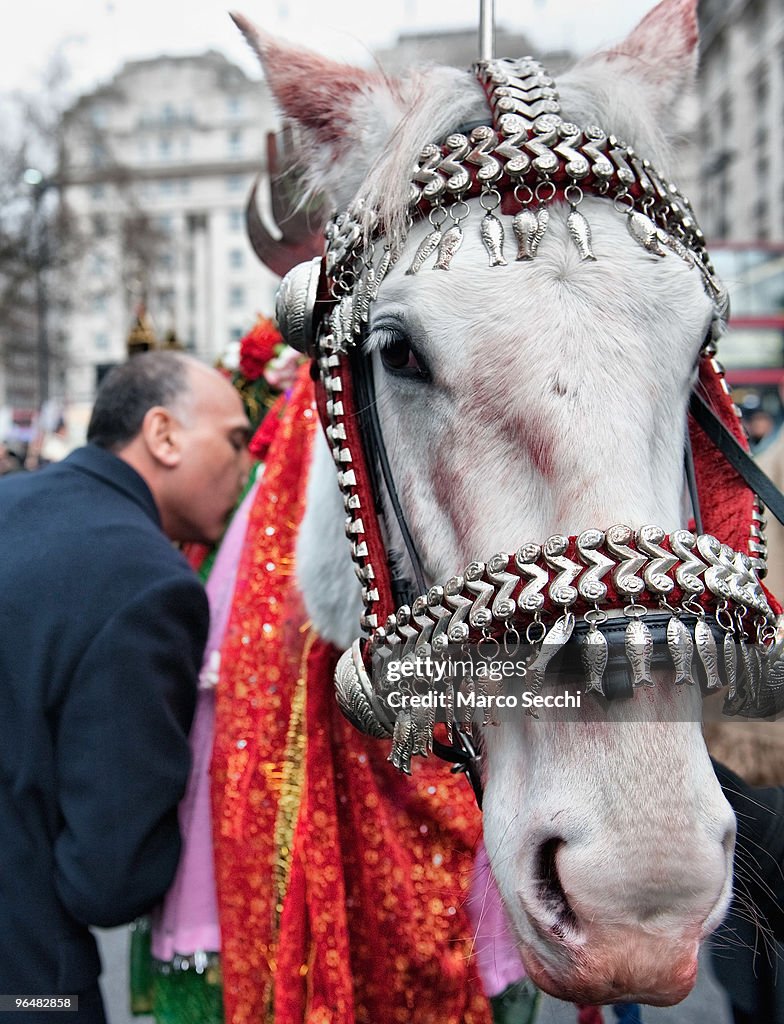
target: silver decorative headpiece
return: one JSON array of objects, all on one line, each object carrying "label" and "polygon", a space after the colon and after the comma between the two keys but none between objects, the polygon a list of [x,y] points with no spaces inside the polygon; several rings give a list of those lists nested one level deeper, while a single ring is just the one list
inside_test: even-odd
[{"label": "silver decorative headpiece", "polygon": [[[415,274],[431,263],[434,269],[448,271],[462,244],[470,209],[466,200],[477,197],[484,212],[478,228],[491,266],[507,265],[507,228],[502,217],[510,217],[518,261],[534,259],[548,226],[550,204],[559,199],[569,204],[568,229],[582,260],[594,260],[590,225],[579,208],[585,194],[607,197],[625,217],[630,234],[647,252],[663,257],[668,250],[699,270],[716,311],[717,331],[728,315],[727,293],[717,278],[688,199],[629,145],[594,125],[582,127],[562,119],[556,85],[537,60],[527,57],[480,62],[473,69],[487,92],[493,123],[449,135],[443,143],[429,143],[422,149],[410,179],[409,214],[411,223],[426,217],[433,228],[420,243],[405,273]],[[328,223],[325,267],[337,305],[330,326],[342,351],[356,343],[369,318],[369,310],[383,279],[399,256],[406,237],[388,238],[377,214],[357,202]]]}]

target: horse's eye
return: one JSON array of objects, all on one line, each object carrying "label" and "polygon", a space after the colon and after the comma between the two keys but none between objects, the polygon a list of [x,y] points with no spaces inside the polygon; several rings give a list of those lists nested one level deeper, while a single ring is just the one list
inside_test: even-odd
[{"label": "horse's eye", "polygon": [[386,329],[379,330],[381,337],[379,350],[382,363],[386,370],[394,374],[415,377],[421,379],[426,379],[430,376],[419,360],[406,335],[396,330]]}]

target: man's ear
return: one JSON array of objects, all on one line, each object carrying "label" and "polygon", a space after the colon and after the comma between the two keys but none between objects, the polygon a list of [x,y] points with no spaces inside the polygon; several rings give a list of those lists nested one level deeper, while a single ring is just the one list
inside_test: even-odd
[{"label": "man's ear", "polygon": [[179,464],[182,454],[180,432],[180,423],[169,410],[161,406],[155,406],[148,410],[143,419],[140,434],[149,453],[156,462],[167,468],[174,468]]}]

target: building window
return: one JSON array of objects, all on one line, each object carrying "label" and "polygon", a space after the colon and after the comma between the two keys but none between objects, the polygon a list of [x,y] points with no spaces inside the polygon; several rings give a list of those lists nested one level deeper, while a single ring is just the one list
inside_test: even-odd
[{"label": "building window", "polygon": [[231,327],[229,334],[229,338],[230,342],[235,343],[240,342],[243,336],[243,329],[240,327]]},{"label": "building window", "polygon": [[108,163],[108,152],[106,146],[101,142],[93,142],[90,149],[90,159],[93,167],[105,167]]},{"label": "building window", "polygon": [[769,95],[769,80],[767,66],[763,64],[753,75],[751,81],[755,102],[759,107],[764,108],[767,103]]},{"label": "building window", "polygon": [[100,213],[96,213],[91,216],[92,230],[96,238],[101,238],[106,236],[108,232],[106,217]]},{"label": "building window", "polygon": [[229,132],[228,141],[229,155],[232,157],[238,157],[242,155],[242,132],[239,130],[233,130]]},{"label": "building window", "polygon": [[170,195],[174,191],[174,187],[175,183],[173,179],[167,179],[162,179],[159,183],[159,192],[164,195]]},{"label": "building window", "polygon": [[105,128],[107,124],[107,111],[105,107],[100,105],[94,105],[90,111],[90,120],[93,126],[100,128]]},{"label": "building window", "polygon": [[109,348],[110,340],[108,334],[104,332],[95,333],[94,340],[94,349],[104,351]]},{"label": "building window", "polygon": [[106,271],[106,257],[100,252],[93,252],[90,259],[90,274],[94,277],[102,277]]},{"label": "building window", "polygon": [[155,225],[159,231],[165,234],[171,234],[174,226],[172,215],[161,215],[155,218]]},{"label": "building window", "polygon": [[161,136],[158,141],[158,155],[160,160],[165,161],[171,160],[172,150],[172,146],[171,139],[167,136]]},{"label": "building window", "polygon": [[244,252],[240,249],[232,249],[229,254],[229,266],[233,269],[240,269],[243,267],[244,259]]},{"label": "building window", "polygon": [[243,211],[241,210],[233,209],[229,211],[229,229],[232,231],[239,231],[243,229]]},{"label": "building window", "polygon": [[227,99],[227,111],[230,117],[238,117],[242,112],[242,99],[237,96],[232,96]]},{"label": "building window", "polygon": [[98,314],[105,313],[107,306],[106,295],[103,293],[98,293],[93,295],[91,304],[93,313]]},{"label": "building window", "polygon": [[172,104],[166,102],[161,109],[161,120],[166,124],[172,124],[176,119],[176,113]]},{"label": "building window", "polygon": [[168,251],[164,251],[159,254],[158,261],[159,268],[163,271],[171,272],[174,268],[174,257],[172,252]]},{"label": "building window", "polygon": [[180,181],[179,189],[180,187],[180,193],[184,195],[190,193],[191,184],[190,179],[186,178],[182,178]]},{"label": "building window", "polygon": [[171,311],[174,309],[175,301],[175,294],[173,289],[167,288],[158,290],[158,303],[160,308],[167,311]]},{"label": "building window", "polygon": [[99,200],[105,197],[105,186],[101,183],[96,183],[91,185],[89,190],[90,196],[93,200]]},{"label": "building window", "polygon": [[245,300],[245,289],[241,286],[232,286],[229,290],[229,306],[233,308],[243,307]]},{"label": "building window", "polygon": [[235,192],[242,191],[244,186],[244,180],[242,175],[229,175],[226,180],[226,187],[229,192]]},{"label": "building window", "polygon": [[720,133],[731,127],[733,114],[731,98],[728,93],[723,93],[719,100],[720,126]]}]

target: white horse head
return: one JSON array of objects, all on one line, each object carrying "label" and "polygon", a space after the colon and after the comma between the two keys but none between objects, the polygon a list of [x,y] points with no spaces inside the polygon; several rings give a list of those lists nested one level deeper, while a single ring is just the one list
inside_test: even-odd
[{"label": "white horse head", "polygon": [[[682,527],[683,457],[687,402],[701,346],[714,314],[699,273],[671,252],[662,259],[636,244],[610,200],[587,195],[579,207],[592,226],[594,261],[582,259],[567,228],[568,205],[556,202],[535,259],[491,267],[478,232],[470,230],[448,273],[405,273],[430,225],[425,221],[410,230],[404,251],[381,285],[368,325],[379,414],[394,478],[428,584],[442,581],[470,561],[556,534],[575,535],[588,528],[656,523],[668,531]],[[701,733],[699,688],[672,686],[672,674],[599,719],[589,707],[578,722],[520,719],[485,731],[484,833],[491,864],[533,979],[560,998],[599,1002],[627,999],[667,1005],[684,998],[695,980],[699,942],[721,919],[729,902],[735,823],[712,770]],[[394,81],[283,46],[237,19],[264,62],[268,79],[286,115],[299,123],[307,141],[301,162],[312,183],[343,209],[358,193],[392,225],[404,216],[410,170],[423,144],[487,118],[487,100],[474,75],[437,67]],[[557,82],[564,119],[583,125],[595,123],[625,139],[660,168],[667,168],[674,125],[671,110],[694,74],[697,28],[694,0],[664,0],[619,47],[581,62]],[[343,648],[356,636],[361,602],[343,534],[344,514],[330,454],[322,441],[314,453],[307,512],[298,551],[298,576],[315,627]]]}]

